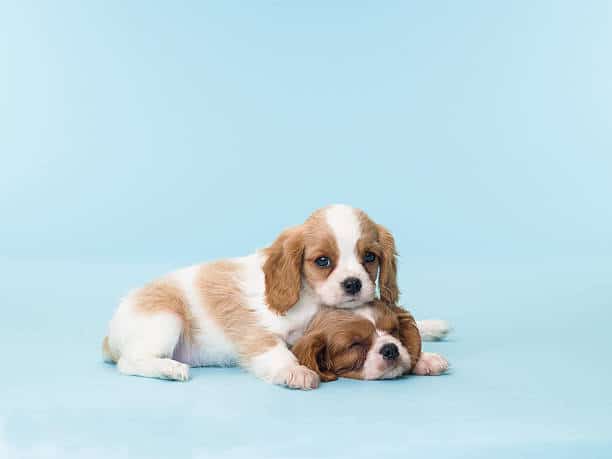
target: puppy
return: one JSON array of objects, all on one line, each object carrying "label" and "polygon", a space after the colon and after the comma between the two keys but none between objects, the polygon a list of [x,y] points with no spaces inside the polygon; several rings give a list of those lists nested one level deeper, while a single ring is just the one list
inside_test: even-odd
[{"label": "puppy", "polygon": [[363,211],[344,205],[334,205],[315,211],[303,224],[283,231],[272,245],[249,256],[207,263],[178,270],[129,293],[120,303],[110,323],[108,335],[103,342],[103,356],[106,361],[117,363],[118,370],[124,374],[184,381],[189,378],[189,366],[231,365],[238,363],[265,381],[300,389],[315,389],[319,383],[319,374],[300,363],[288,347],[301,337],[306,327],[322,305],[343,309],[355,309],[373,300],[377,285],[381,300],[395,303],[399,294],[396,281],[396,257],[394,239],[388,230],[372,221]]},{"label": "puppy", "polygon": [[[340,377],[368,380],[395,378],[408,373],[423,375],[439,375],[448,369],[448,362],[440,355],[421,352],[421,337],[417,323],[408,312],[396,306],[390,306],[379,300],[351,311],[334,309],[323,309],[316,315],[304,334],[293,347],[293,351],[301,364],[315,371],[323,382],[335,380]],[[439,339],[448,332],[448,324],[442,321],[424,321],[422,325],[426,333]]]}]

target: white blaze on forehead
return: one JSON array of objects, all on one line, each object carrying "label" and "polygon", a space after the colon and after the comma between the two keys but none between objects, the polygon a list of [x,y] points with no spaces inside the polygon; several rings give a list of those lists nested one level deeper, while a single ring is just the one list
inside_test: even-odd
[{"label": "white blaze on forehead", "polygon": [[[374,315],[374,309],[369,306],[365,306],[355,310],[355,313],[371,322],[372,324],[376,325],[376,321]],[[376,336],[390,335],[389,333],[383,330],[376,328]]]},{"label": "white blaze on forehead", "polygon": [[373,308],[369,306],[365,306],[355,310],[355,313],[360,316],[368,320],[373,324],[375,324],[374,313]]},{"label": "white blaze on forehead", "polygon": [[345,205],[332,205],[325,212],[326,220],[334,235],[340,252],[339,257],[343,261],[348,257],[355,256],[355,247],[358,241],[361,237],[361,228],[360,223],[355,211],[352,207]]}]

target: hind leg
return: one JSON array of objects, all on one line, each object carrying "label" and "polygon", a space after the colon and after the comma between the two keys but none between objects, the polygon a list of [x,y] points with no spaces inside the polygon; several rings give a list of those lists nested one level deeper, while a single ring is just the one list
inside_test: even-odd
[{"label": "hind leg", "polygon": [[119,343],[118,352],[117,368],[122,374],[183,381],[189,380],[189,366],[171,358],[183,330],[183,322],[180,316],[173,313],[164,311],[145,314],[138,312],[133,312],[122,319],[129,319],[116,326],[109,337],[111,342]]},{"label": "hind leg", "polygon": [[142,356],[136,357],[121,357],[117,363],[118,370],[123,374],[172,380],[181,381],[185,381],[189,379],[189,366],[169,358],[164,358],[146,357]]}]

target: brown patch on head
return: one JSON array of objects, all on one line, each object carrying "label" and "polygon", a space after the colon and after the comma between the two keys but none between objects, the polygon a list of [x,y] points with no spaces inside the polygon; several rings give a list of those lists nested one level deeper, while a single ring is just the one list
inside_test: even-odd
[{"label": "brown patch on head", "polygon": [[357,210],[358,216],[360,223],[362,236],[357,244],[357,255],[359,259],[363,260],[367,251],[376,255],[376,261],[363,264],[370,277],[374,282],[378,272],[378,285],[381,299],[392,304],[396,303],[399,298],[399,291],[396,278],[397,272],[397,264],[396,259],[397,255],[394,238],[390,232],[384,227],[375,223],[362,210]]},{"label": "brown patch on head", "polygon": [[[307,220],[303,225],[304,233],[304,241],[305,247],[303,265],[303,272],[306,282],[312,287],[326,280],[336,266],[339,256],[339,251],[335,237],[325,218],[325,213],[326,208],[315,211]],[[323,256],[328,257],[331,261],[331,266],[327,268],[318,267],[314,261]]]},{"label": "brown patch on head", "polygon": [[367,252],[374,254],[376,258],[371,262],[364,262],[363,264],[372,282],[376,282],[377,275],[379,270],[380,262],[383,255],[383,249],[380,243],[376,224],[368,217],[366,213],[360,210],[357,210],[357,214],[360,224],[361,234],[361,238],[358,240],[356,248],[356,255],[358,259],[363,261]]},{"label": "brown patch on head", "polygon": [[[339,251],[333,234],[325,220],[323,209],[316,211],[301,225],[283,231],[272,245],[263,251],[267,257],[263,267],[266,289],[266,301],[271,309],[281,314],[285,313],[298,301],[302,285],[302,276],[311,287],[325,280],[333,270]],[[323,256],[329,257],[333,264],[328,268],[322,269],[314,264],[315,260]]]},{"label": "brown patch on head", "polygon": [[393,310],[380,300],[372,302],[372,306],[374,310],[374,315],[375,325],[377,329],[385,332],[399,339],[400,335],[400,327],[398,315]]},{"label": "brown patch on head", "polygon": [[241,272],[238,264],[228,261],[219,261],[201,266],[195,282],[202,299],[203,304],[207,311],[221,327],[226,335],[236,347],[240,360],[248,362],[249,359],[262,353],[282,342],[277,336],[263,328],[259,323],[256,313],[249,308],[239,287]]},{"label": "brown patch on head", "polygon": [[332,381],[340,377],[364,379],[363,367],[368,353],[375,340],[377,329],[388,333],[400,341],[410,355],[410,371],[418,361],[421,353],[421,339],[414,319],[409,312],[395,305],[389,305],[379,299],[369,305],[373,310],[374,324],[369,320],[351,311],[328,308],[322,309],[311,322],[304,335],[295,345],[292,350],[302,364],[317,372],[323,381]]},{"label": "brown patch on head", "polygon": [[182,320],[183,324],[182,336],[184,340],[191,340],[193,336],[194,321],[187,302],[181,289],[171,281],[166,279],[163,279],[152,282],[131,294],[135,307],[141,311],[146,313],[167,312],[177,315]]},{"label": "brown patch on head", "polygon": [[376,324],[376,328],[389,332],[390,334],[399,339],[410,355],[411,361],[411,370],[417,362],[421,353],[422,340],[414,318],[408,311],[396,305],[384,303],[383,301],[377,300],[372,303],[374,310],[374,317]]},{"label": "brown patch on head", "polygon": [[324,309],[316,315],[310,324],[305,334],[295,345],[292,350],[302,365],[307,366],[318,373],[322,381],[330,381],[342,377],[361,379],[361,370],[374,337],[375,331],[374,325],[368,320],[349,311],[330,309]]}]

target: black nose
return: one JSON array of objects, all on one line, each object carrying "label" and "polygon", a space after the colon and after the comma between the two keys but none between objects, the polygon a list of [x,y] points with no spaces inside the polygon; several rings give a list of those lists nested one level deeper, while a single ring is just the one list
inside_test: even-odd
[{"label": "black nose", "polygon": [[386,343],[388,344],[383,345],[380,350],[380,354],[382,355],[385,360],[394,360],[399,356],[399,352],[397,347],[395,344],[391,343]]},{"label": "black nose", "polygon": [[341,283],[345,291],[349,294],[354,295],[360,291],[362,286],[362,285],[361,281],[357,278],[352,277],[346,279]]}]

